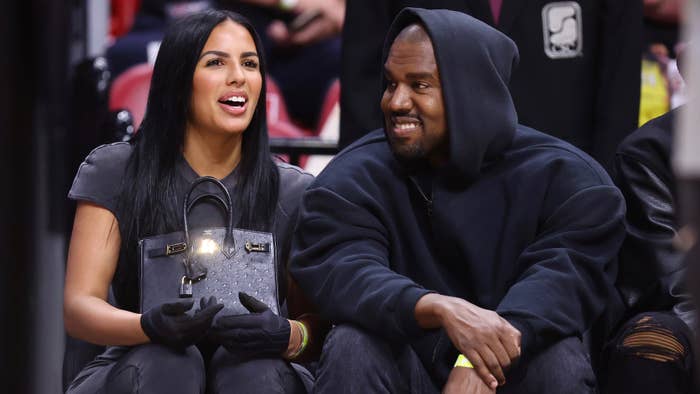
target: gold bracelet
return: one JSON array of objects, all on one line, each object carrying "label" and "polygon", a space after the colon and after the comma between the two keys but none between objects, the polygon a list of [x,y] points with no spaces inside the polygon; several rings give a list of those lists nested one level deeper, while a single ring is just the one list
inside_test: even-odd
[{"label": "gold bracelet", "polygon": [[290,12],[294,10],[298,4],[298,0],[279,0],[278,3],[277,7],[282,10],[285,11]]},{"label": "gold bracelet", "polygon": [[454,367],[460,367],[469,368],[473,369],[475,367],[473,365],[464,355],[460,354],[457,359],[454,365]]},{"label": "gold bracelet", "polygon": [[289,356],[289,360],[295,359],[301,355],[307,346],[309,338],[307,329],[305,325],[300,321],[294,320],[300,332],[301,336],[301,343],[299,347],[293,354]]}]

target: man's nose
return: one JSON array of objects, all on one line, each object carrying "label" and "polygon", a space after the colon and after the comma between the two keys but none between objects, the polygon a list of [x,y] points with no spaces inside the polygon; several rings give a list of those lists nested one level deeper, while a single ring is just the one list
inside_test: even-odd
[{"label": "man's nose", "polygon": [[394,112],[407,112],[411,110],[412,103],[409,92],[406,88],[401,86],[397,86],[390,98],[389,103],[389,109]]}]

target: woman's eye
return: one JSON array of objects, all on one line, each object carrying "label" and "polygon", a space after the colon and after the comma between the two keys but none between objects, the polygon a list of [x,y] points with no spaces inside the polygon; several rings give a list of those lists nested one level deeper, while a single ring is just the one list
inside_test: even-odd
[{"label": "woman's eye", "polygon": [[221,59],[215,58],[216,59],[211,59],[206,62],[206,66],[218,66],[223,65],[223,61]]},{"label": "woman's eye", "polygon": [[257,68],[259,63],[253,60],[247,60],[242,64],[246,67],[251,68]]}]

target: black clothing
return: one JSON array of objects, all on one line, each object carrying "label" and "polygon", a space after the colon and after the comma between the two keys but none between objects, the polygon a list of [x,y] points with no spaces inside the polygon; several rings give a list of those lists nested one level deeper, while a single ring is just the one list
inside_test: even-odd
[{"label": "black clothing", "polygon": [[[391,344],[372,335],[366,331],[350,325],[338,325],[327,335],[317,374],[318,380],[314,388],[316,394],[336,393],[341,386],[344,394],[367,393],[388,393],[438,394],[443,383],[434,383],[412,348],[404,344]],[[506,384],[497,390],[498,394],[578,394],[595,393],[596,381],[589,359],[582,343],[579,339],[570,337],[558,342],[536,356],[526,364],[522,363],[515,366],[506,373]]]},{"label": "black clothing", "polygon": [[[122,183],[132,181],[124,177],[126,165],[133,148],[129,143],[120,142],[98,147],[91,152],[79,168],[68,196],[72,199],[94,203],[112,212],[121,225],[123,216],[119,202]],[[279,197],[271,231],[275,238],[278,260],[279,296],[282,307],[281,314],[287,313],[284,303],[287,294],[283,287],[286,283],[286,264],[293,230],[302,193],[313,177],[296,167],[283,163],[278,163],[279,175]],[[116,306],[122,309],[138,312],[139,305],[138,266],[138,261],[126,261],[121,257],[112,282]],[[193,207],[189,216],[189,224],[191,228],[225,226],[225,219],[219,206],[215,203],[205,200]],[[78,375],[75,381],[96,374],[95,387],[103,387],[108,372],[117,361],[116,357],[127,352],[108,348],[105,353],[99,356]],[[190,185],[198,176],[181,155],[176,163],[178,199],[176,206],[182,206],[184,195]],[[233,198],[239,172],[235,170],[221,180]],[[202,185],[202,190],[211,193],[221,193],[212,184]],[[137,351],[144,345],[131,348]],[[69,371],[68,378],[73,377]],[[74,369],[78,365],[71,365]],[[193,199],[197,197],[195,192]]]},{"label": "black clothing", "polygon": [[216,298],[212,296],[207,299],[202,296],[199,308],[194,308],[194,315],[188,315],[187,311],[191,310],[194,305],[194,300],[179,300],[175,302],[162,304],[150,309],[142,314],[140,318],[141,327],[152,343],[162,344],[178,350],[184,349],[195,344],[205,337],[215,316],[225,305],[218,304]]},{"label": "black clothing", "polygon": [[136,347],[111,347],[87,366],[71,384],[66,394],[81,394],[142,393],[193,394],[206,392],[211,394],[230,393],[234,387],[236,393],[310,393],[314,378],[302,367],[279,359],[257,359],[242,363],[222,347],[217,350],[208,366],[208,373],[205,373],[205,363],[197,347],[191,346],[181,353],[160,345],[147,344]]},{"label": "black clothing", "polygon": [[692,329],[696,326],[696,312],[690,296],[685,290],[686,271],[685,254],[673,244],[681,224],[677,214],[676,180],[670,164],[675,120],[680,108],[650,121],[627,137],[618,149],[615,162],[615,181],[625,197],[627,205],[626,222],[627,234],[619,255],[620,264],[617,284],[626,306],[625,323],[619,328],[606,347],[605,354],[606,365],[602,379],[606,393],[690,393],[693,385],[692,373],[694,362]]},{"label": "black clothing", "polygon": [[[130,179],[123,179],[128,158],[133,148],[129,143],[119,142],[95,148],[80,166],[68,195],[71,199],[91,202],[106,208],[114,214],[121,225],[123,213],[119,211],[119,196],[123,183]],[[279,196],[272,229],[279,258],[278,263],[286,261],[291,236],[302,192],[314,177],[296,167],[283,163],[277,163],[280,175]],[[138,263],[134,261],[120,261],[112,284],[117,304],[120,308],[138,312],[139,287],[136,275]],[[203,201],[192,209],[189,219],[191,228],[225,226],[225,219],[219,206],[213,202]],[[176,164],[179,176],[177,180],[178,200],[176,206],[182,206],[182,201],[189,186],[198,176],[181,155]],[[238,172],[234,171],[221,180],[234,198]],[[286,272],[284,264],[278,264],[278,278],[286,278]],[[212,185],[203,185],[201,189],[218,195],[219,191]],[[280,290],[280,305],[284,302],[285,292]],[[284,285],[285,281],[279,280],[280,286]],[[197,198],[196,193],[191,199]]]},{"label": "black clothing", "polygon": [[[410,343],[431,373],[446,374],[458,355],[443,331],[423,331],[413,317],[416,300],[431,291],[465,299],[481,307],[497,311],[522,333],[522,353],[526,358],[565,338],[583,335],[602,314],[606,304],[612,312],[619,303],[614,287],[615,257],[624,236],[624,201],[602,168],[587,155],[567,143],[517,124],[514,108],[506,85],[518,52],[512,40],[474,18],[454,11],[407,9],[398,16],[386,41],[390,44],[400,29],[419,19],[432,39],[441,80],[450,146],[447,166],[423,170],[432,187],[426,194],[412,179],[413,174],[396,160],[381,130],[370,133],[337,155],[305,193],[292,249],[290,272],[323,315],[338,323],[352,323],[389,340]],[[468,92],[479,92],[480,96],[470,101]]]},{"label": "black clothing", "polygon": [[630,319],[623,325],[611,342],[607,350],[608,358],[602,393],[607,394],[679,394],[696,393],[694,379],[694,359],[693,348],[694,338],[688,326],[674,314],[669,312],[644,312]]},{"label": "black clothing", "polygon": [[618,284],[628,310],[627,317],[641,312],[671,310],[690,327],[695,327],[695,310],[684,287],[685,274],[684,253],[674,246],[674,240],[681,225],[677,216],[676,181],[672,171],[670,161],[675,118],[681,109],[676,109],[647,123],[624,140],[618,150],[615,163],[615,182],[624,195],[627,205],[626,221],[627,227],[627,236],[620,252]]},{"label": "black clothing", "polygon": [[[520,51],[520,65],[512,74],[510,89],[521,124],[529,126],[570,142],[593,156],[607,167],[611,167],[615,149],[625,136],[637,127],[640,92],[640,60],[642,52],[642,6],[640,0],[581,0],[574,2],[555,3],[550,0],[504,0],[497,29],[514,40]],[[379,105],[382,75],[381,46],[392,19],[405,6],[462,11],[492,25],[493,21],[488,0],[354,0],[348,2],[343,35],[341,83],[344,88],[341,92],[341,122],[340,145],[345,147],[369,131],[383,126]],[[552,58],[546,54],[543,20],[545,8],[553,5],[568,9],[581,9],[574,19],[575,26],[580,28],[581,50],[567,58]],[[474,91],[464,91],[467,98]]]}]

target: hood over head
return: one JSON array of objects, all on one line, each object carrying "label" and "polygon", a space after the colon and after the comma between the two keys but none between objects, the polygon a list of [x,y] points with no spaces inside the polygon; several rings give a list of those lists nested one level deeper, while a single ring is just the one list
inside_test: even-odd
[{"label": "hood over head", "polygon": [[517,126],[517,116],[508,87],[511,71],[517,64],[519,56],[516,44],[502,33],[475,18],[459,12],[447,10],[429,10],[417,8],[405,8],[394,19],[384,45],[382,64],[386,62],[391,46],[398,35],[405,27],[417,23],[425,29],[431,39],[440,76],[449,142],[449,169],[456,171],[457,178],[469,182],[477,178],[484,163],[497,157],[510,145]]}]

